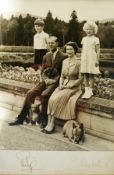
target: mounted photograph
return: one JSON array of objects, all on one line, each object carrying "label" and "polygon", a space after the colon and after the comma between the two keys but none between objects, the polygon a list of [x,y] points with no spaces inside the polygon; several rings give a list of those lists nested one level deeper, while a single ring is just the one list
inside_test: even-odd
[{"label": "mounted photograph", "polygon": [[[17,161],[19,172],[26,173],[35,173],[40,170],[40,173],[47,173],[47,168],[50,172],[50,174],[57,173],[57,169],[61,169],[62,164],[61,161],[64,161],[64,153],[67,158],[70,157],[75,160],[77,155],[79,155],[80,164],[85,167],[89,166],[94,168],[94,163],[85,165],[83,161],[83,156],[85,153],[85,160],[88,156],[90,162],[96,160],[95,167],[100,166],[102,175],[105,171],[106,165],[110,159],[114,160],[111,153],[114,149],[114,57],[114,0],[98,0],[70,0],[41,0],[0,0],[0,154],[6,159],[7,155],[13,155],[12,162]],[[57,166],[58,159],[56,160],[53,168],[48,166],[45,161],[53,163],[54,157],[58,158],[59,155],[61,159]],[[8,173],[4,167],[4,161],[0,158],[1,165],[0,172]],[[76,173],[75,165],[63,173]],[[114,171],[113,166],[108,164],[109,170]],[[101,163],[104,156],[104,165],[99,164],[99,160]],[[78,167],[78,173],[82,173],[81,167]],[[45,159],[44,167],[41,162]],[[10,158],[6,160],[9,165]],[[36,163],[40,162],[39,167]],[[94,158],[94,151],[96,154]],[[65,165],[69,167],[67,164],[70,160]],[[90,173],[88,169],[87,173]],[[94,173],[98,173],[96,170]],[[7,164],[9,170],[10,168]]]}]

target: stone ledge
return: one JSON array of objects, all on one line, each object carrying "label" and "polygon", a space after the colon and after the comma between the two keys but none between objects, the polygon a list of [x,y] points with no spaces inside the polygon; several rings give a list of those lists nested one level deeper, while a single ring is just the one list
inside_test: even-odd
[{"label": "stone ledge", "polygon": [[[105,99],[96,97],[92,97],[92,98],[87,100],[81,99],[78,100],[77,105],[80,110],[80,111],[84,111],[90,113],[96,112],[96,114],[98,114],[103,117],[110,118],[114,119],[114,101],[112,100]],[[5,89],[7,92],[7,90],[13,93],[17,93],[17,92],[21,94],[24,94],[29,90],[35,86],[34,84],[12,80],[1,78],[0,79],[0,88]],[[103,115],[100,115],[100,113],[101,111]]]},{"label": "stone ledge", "polygon": [[[85,127],[86,131],[86,132],[105,139],[109,140],[114,142],[114,102],[113,100],[109,100],[96,97],[92,97],[91,99],[87,100],[80,99],[78,100],[77,109],[77,119],[78,121],[83,123]],[[27,83],[19,82],[12,80],[0,79],[0,106],[2,106],[15,111],[20,111],[25,97],[26,92],[33,87],[34,87],[34,85]],[[57,124],[60,124],[62,127],[64,124],[64,122],[62,121],[57,121]]]},{"label": "stone ledge", "polygon": [[[78,100],[77,106],[79,107],[80,111],[84,111],[89,113],[93,113],[93,109],[95,114],[95,111],[97,115],[98,111],[101,112],[101,111],[105,114],[102,116],[114,119],[114,101],[112,100],[105,99],[96,97],[92,97],[92,98],[87,100],[81,99]],[[107,115],[109,114],[112,116]]]},{"label": "stone ledge", "polygon": [[14,92],[18,91],[18,92],[22,93],[26,93],[27,91],[35,86],[34,84],[22,82],[8,79],[2,78],[0,78],[0,88],[4,88],[8,90],[10,90]]},{"label": "stone ledge", "polygon": [[108,139],[114,142],[114,120],[110,118],[103,117],[102,112],[101,110],[100,115],[101,115],[100,117],[98,112],[98,114],[94,113],[90,112],[92,113],[88,113],[84,111],[83,112],[78,109],[78,113],[77,118],[78,116],[77,120],[82,123],[83,123],[88,134],[89,133],[90,133],[96,136],[103,138]]}]

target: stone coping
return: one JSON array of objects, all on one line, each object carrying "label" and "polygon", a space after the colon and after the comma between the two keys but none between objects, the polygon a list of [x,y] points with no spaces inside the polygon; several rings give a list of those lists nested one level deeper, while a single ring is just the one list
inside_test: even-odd
[{"label": "stone coping", "polygon": [[[27,56],[25,55],[33,56],[34,54],[34,52],[19,52],[15,51],[17,52],[0,52],[0,56],[9,56],[9,57],[13,55],[14,56]],[[100,55],[100,60],[104,60],[109,59],[110,61],[110,58],[113,62],[114,54],[114,53],[109,53],[111,52],[106,53],[108,52],[104,53],[106,52],[101,52]],[[79,58],[81,53],[79,52],[78,52],[77,55]]]},{"label": "stone coping", "polygon": [[[13,46],[5,45],[1,45],[0,48],[0,52],[26,52],[24,53],[29,52],[33,52],[34,50],[33,46]],[[112,48],[101,48],[100,51],[101,49],[101,53],[114,53],[114,49]],[[80,47],[78,51],[81,52],[81,48]],[[62,47],[59,48],[62,49]]]},{"label": "stone coping", "polygon": [[[100,116],[105,116],[103,117],[114,119],[114,101],[112,100],[105,99],[97,97],[92,97],[91,99],[85,100],[80,98],[77,103],[78,108],[81,112],[82,111],[89,113],[101,113],[102,111],[102,115]],[[1,78],[0,79],[0,88],[5,91],[9,91],[15,94],[21,94],[19,95],[26,94],[27,91],[35,86],[34,84],[12,80]]]},{"label": "stone coping", "polygon": [[26,93],[27,91],[35,86],[34,84],[23,82],[13,80],[2,78],[0,78],[0,88],[2,88],[3,90],[3,88],[11,91],[15,93],[17,92],[18,94],[20,91],[20,94]]},{"label": "stone coping", "polygon": [[[97,97],[92,97],[92,98],[87,100],[83,99],[79,99],[77,103],[78,109],[80,111],[81,111],[89,113],[93,113],[99,115],[99,116],[109,118],[114,119],[114,101],[112,100],[105,99]],[[102,111],[102,115],[101,113]]]}]

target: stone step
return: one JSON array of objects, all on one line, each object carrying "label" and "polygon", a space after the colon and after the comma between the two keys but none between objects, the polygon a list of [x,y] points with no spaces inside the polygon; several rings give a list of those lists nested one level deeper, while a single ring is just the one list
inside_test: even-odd
[{"label": "stone step", "polygon": [[[78,147],[86,151],[114,151],[114,143],[100,138],[86,133],[85,135],[85,139],[84,143],[80,142],[79,144],[76,144],[76,147]],[[67,139],[69,138],[63,137],[62,132],[62,127],[58,126],[56,126],[55,133],[48,135],[49,136],[63,142],[64,140],[64,142],[69,144],[70,141]],[[21,125],[21,127],[23,127],[27,129],[27,130],[31,130],[33,132],[39,132],[41,131],[40,127],[36,126],[35,127],[33,126],[25,125]],[[73,144],[75,144],[71,142],[71,146]]]}]

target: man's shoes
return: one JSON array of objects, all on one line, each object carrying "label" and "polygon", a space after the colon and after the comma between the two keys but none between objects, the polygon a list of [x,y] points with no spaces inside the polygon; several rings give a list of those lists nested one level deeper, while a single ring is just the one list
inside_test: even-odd
[{"label": "man's shoes", "polygon": [[13,122],[8,123],[10,127],[11,126],[18,125],[22,125],[23,123],[24,122],[20,119],[18,118]]},{"label": "man's shoes", "polygon": [[42,129],[46,127],[47,123],[46,121],[42,121],[40,124],[40,128]]}]

